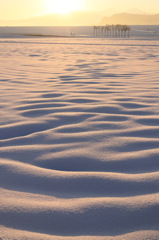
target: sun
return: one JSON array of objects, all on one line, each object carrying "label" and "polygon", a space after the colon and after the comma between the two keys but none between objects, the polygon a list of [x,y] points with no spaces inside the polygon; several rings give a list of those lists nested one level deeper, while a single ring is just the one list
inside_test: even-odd
[{"label": "sun", "polygon": [[76,10],[80,10],[80,0],[48,0],[46,1],[45,2],[48,13],[49,12],[53,13],[66,14]]}]

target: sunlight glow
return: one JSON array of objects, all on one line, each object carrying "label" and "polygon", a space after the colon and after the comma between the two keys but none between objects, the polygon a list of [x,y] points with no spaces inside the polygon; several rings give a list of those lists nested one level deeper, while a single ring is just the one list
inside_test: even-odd
[{"label": "sunlight glow", "polygon": [[47,11],[51,13],[55,13],[66,14],[71,12],[72,11],[80,10],[80,0],[48,0],[44,3],[46,4]]}]

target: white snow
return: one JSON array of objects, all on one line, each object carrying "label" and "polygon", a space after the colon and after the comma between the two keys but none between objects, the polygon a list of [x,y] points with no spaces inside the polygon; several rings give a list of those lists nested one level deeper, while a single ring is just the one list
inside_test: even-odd
[{"label": "white snow", "polygon": [[159,41],[152,39],[132,39],[58,38],[6,38],[0,38],[0,45],[0,177],[1,190],[0,203],[0,239],[30,239],[85,240],[106,239],[110,240],[137,239],[143,240],[151,239],[155,240],[159,239]]}]

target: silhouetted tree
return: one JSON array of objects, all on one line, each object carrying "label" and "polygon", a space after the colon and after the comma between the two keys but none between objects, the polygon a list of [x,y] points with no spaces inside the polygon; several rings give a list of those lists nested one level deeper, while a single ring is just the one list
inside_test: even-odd
[{"label": "silhouetted tree", "polygon": [[128,34],[128,39],[129,37],[129,33],[131,29],[130,26],[127,26]]}]

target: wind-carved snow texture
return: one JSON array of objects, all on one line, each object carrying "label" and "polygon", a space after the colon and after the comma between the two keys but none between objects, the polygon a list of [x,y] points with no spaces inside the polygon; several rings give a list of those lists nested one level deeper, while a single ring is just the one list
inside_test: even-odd
[{"label": "wind-carved snow texture", "polygon": [[110,239],[159,239],[159,46],[157,41],[135,40],[69,39],[49,39],[0,39],[0,119],[1,201],[0,215],[1,229],[1,239]]}]

